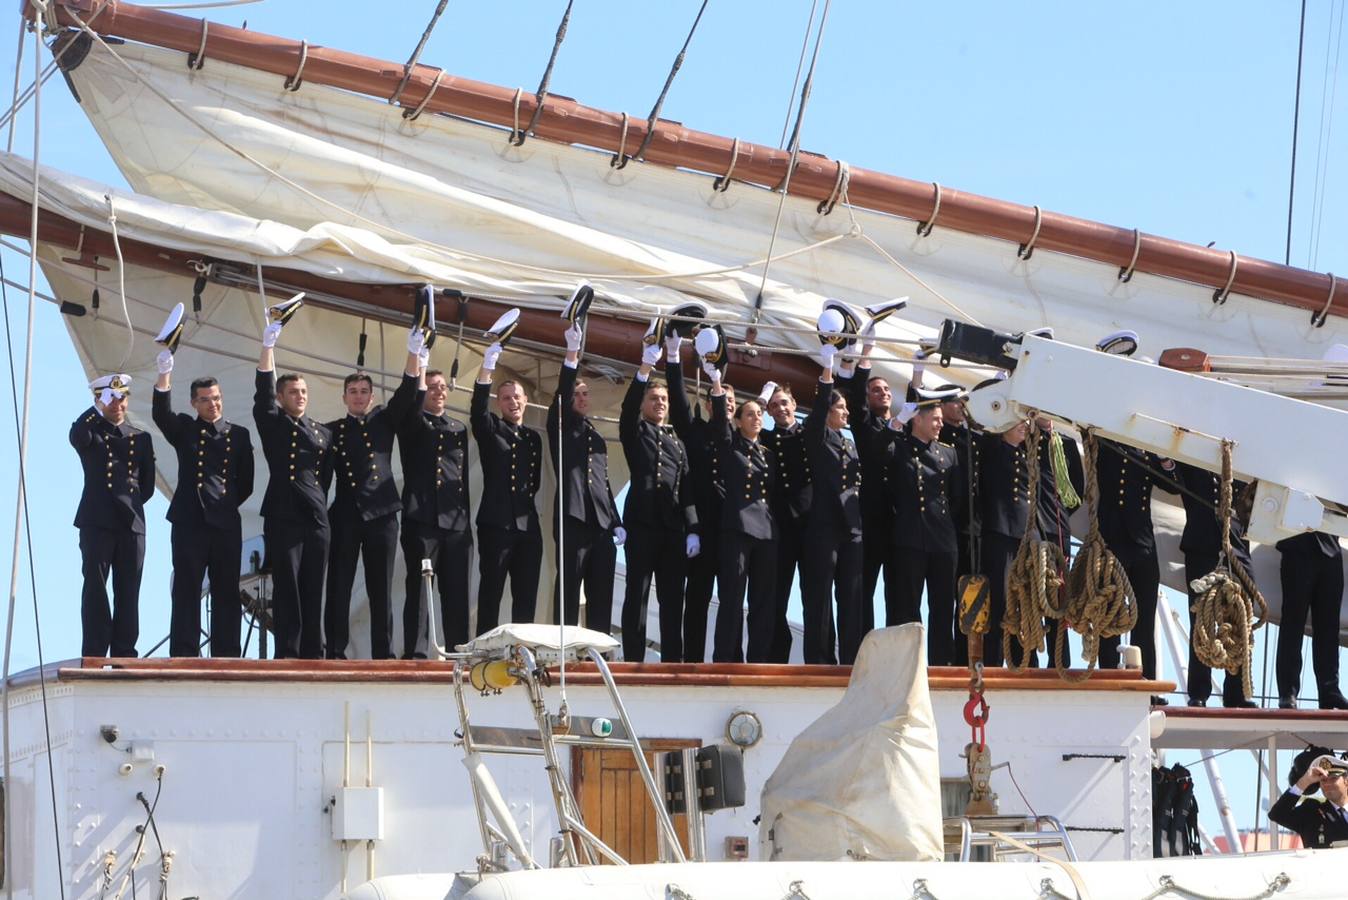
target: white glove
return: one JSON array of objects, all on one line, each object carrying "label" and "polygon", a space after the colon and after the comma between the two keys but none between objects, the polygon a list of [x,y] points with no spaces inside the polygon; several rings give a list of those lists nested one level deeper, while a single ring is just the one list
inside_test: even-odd
[{"label": "white glove", "polygon": [[489,372],[494,371],[503,349],[500,343],[496,342],[489,346],[484,353],[482,365],[482,371]]},{"label": "white glove", "polygon": [[899,408],[897,412],[890,421],[890,427],[895,430],[899,430],[917,415],[918,407],[916,403],[904,402]]},{"label": "white glove", "polygon": [[688,558],[691,559],[699,555],[700,551],[700,540],[697,534],[691,533],[686,536],[686,553]]},{"label": "white glove", "polygon": [[583,334],[581,330],[573,324],[566,329],[564,334],[567,352],[580,352]]},{"label": "white glove", "polygon": [[170,350],[164,349],[156,356],[156,364],[158,373],[162,375],[166,375],[172,372],[174,365],[174,355]]},{"label": "white glove", "polygon": [[679,363],[681,358],[680,353],[683,339],[676,334],[668,336],[665,341],[666,359],[669,363]]},{"label": "white glove", "polygon": [[819,358],[821,365],[825,368],[833,369],[834,361],[837,355],[838,348],[831,344],[825,344],[820,347]]},{"label": "white glove", "polygon": [[424,370],[428,368],[430,356],[430,349],[423,347],[418,354],[418,361],[420,369]]},{"label": "white glove", "polygon": [[644,366],[654,366],[659,362],[661,354],[661,347],[656,343],[651,345],[643,345],[641,364]]},{"label": "white glove", "polygon": [[712,363],[704,361],[702,365],[703,372],[707,375],[708,379],[714,384],[718,384],[722,381],[722,376],[720,371],[716,365]]},{"label": "white glove", "polygon": [[425,346],[425,333],[420,327],[413,327],[409,332],[407,343],[407,347],[409,354],[414,354],[419,355]]},{"label": "white glove", "polygon": [[278,322],[274,322],[267,325],[264,330],[262,336],[262,346],[265,348],[274,348],[278,340],[284,324]]},{"label": "white glove", "polygon": [[105,407],[109,405],[113,400],[119,398],[120,394],[110,388],[104,388],[101,392],[99,398],[101,405]]},{"label": "white glove", "polygon": [[778,387],[777,383],[768,380],[764,385],[758,396],[758,400],[761,406],[766,407],[775,393]]},{"label": "white glove", "polygon": [[621,526],[616,526],[613,531],[613,538],[615,545],[622,546],[625,542],[627,538],[627,532],[625,528]]},{"label": "white glove", "polygon": [[938,345],[936,341],[932,339],[920,339],[918,349],[914,352],[913,357],[916,360],[926,360],[930,355],[936,351]]}]

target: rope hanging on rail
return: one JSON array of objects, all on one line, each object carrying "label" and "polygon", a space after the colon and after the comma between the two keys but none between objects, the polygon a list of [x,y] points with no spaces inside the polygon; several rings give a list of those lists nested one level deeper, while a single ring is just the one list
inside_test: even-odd
[{"label": "rope hanging on rail", "polygon": [[926,220],[922,221],[917,224],[917,234],[921,237],[926,237],[930,235],[936,223],[940,211],[942,195],[941,185],[937,182],[933,182],[934,192],[934,200],[932,212]]},{"label": "rope hanging on rail", "polygon": [[1327,320],[1328,315],[1332,306],[1337,286],[1337,278],[1333,273],[1329,273],[1330,283],[1327,297],[1323,308],[1317,312],[1312,313],[1311,322],[1314,327],[1318,328],[1323,326]]},{"label": "rope hanging on rail", "polygon": [[[732,142],[730,160],[725,173],[713,182],[713,191],[724,193],[729,187],[732,182],[732,176],[737,163],[740,149],[740,138],[734,138]],[[626,122],[624,118],[624,131],[623,136],[625,142],[625,126]]]},{"label": "rope hanging on rail", "polygon": [[[1061,618],[1062,611],[1058,605],[1060,589],[1064,583],[1061,573],[1066,569],[1066,562],[1062,549],[1053,542],[1034,539],[1038,529],[1038,496],[1040,484],[1040,429],[1031,422],[1025,439],[1028,482],[1028,511],[1025,530],[1007,576],[1006,607],[1002,624],[1002,643],[1003,659],[1013,672],[1023,672],[1030,655],[1045,647],[1045,618]],[[1020,644],[1021,654],[1018,663],[1013,656],[1013,638]]]},{"label": "rope hanging on rail", "polygon": [[436,73],[427,91],[415,108],[407,109],[403,109],[402,116],[405,120],[412,121],[416,121],[421,115],[434,95],[440,84],[444,75],[444,69],[439,69]]},{"label": "rope hanging on rail", "polygon": [[411,78],[420,55],[424,49],[433,30],[446,8],[448,0],[440,0],[412,53],[404,66],[404,72],[399,84],[388,100],[389,105],[396,105]]},{"label": "rope hanging on rail", "polygon": [[[676,57],[662,89],[647,119],[646,131],[642,141],[632,159],[641,160],[654,137],[661,109],[674,80],[684,61],[688,47],[710,0],[703,0],[698,12],[682,46]],[[620,155],[620,159],[614,168],[623,169],[629,160]]]},{"label": "rope hanging on rail", "polygon": [[202,23],[199,46],[197,51],[188,55],[187,61],[187,65],[190,70],[196,71],[200,71],[204,64],[209,24],[208,20],[203,19]]},{"label": "rope hanging on rail", "polygon": [[301,40],[299,61],[297,68],[294,74],[286,78],[284,86],[287,91],[294,92],[298,91],[303,82],[303,72],[307,62],[308,50],[307,40]]},{"label": "rope hanging on rail", "polygon": [[548,93],[551,76],[562,44],[566,35],[574,0],[569,0],[557,30],[553,47],[535,95],[535,107],[528,123],[522,131],[518,127],[518,116],[516,116],[515,130],[511,134],[510,143],[518,148],[525,142],[527,135],[533,132],[541,116]]},{"label": "rope hanging on rail", "polygon": [[850,166],[840,158],[837,162],[837,169],[834,186],[828,198],[817,205],[816,210],[820,214],[826,216],[832,212],[840,198],[846,194],[850,179]]},{"label": "rope hanging on rail", "polygon": [[1237,273],[1238,265],[1238,255],[1234,250],[1230,252],[1230,266],[1227,279],[1223,287],[1215,291],[1212,299],[1214,304],[1223,305],[1228,298]]},{"label": "rope hanging on rail", "polygon": [[1118,280],[1122,283],[1126,283],[1130,282],[1135,271],[1140,253],[1141,245],[1141,234],[1140,229],[1133,228],[1133,250],[1128,264],[1120,269],[1118,275]]},{"label": "rope hanging on rail", "polygon": [[[1057,633],[1055,665],[1060,676],[1067,680],[1078,681],[1087,679],[1097,664],[1101,640],[1130,632],[1136,624],[1138,613],[1134,591],[1123,567],[1107,547],[1099,529],[1098,439],[1090,428],[1083,431],[1086,506],[1089,518],[1089,528],[1068,574],[1063,618]],[[1082,657],[1086,664],[1086,672],[1079,676],[1068,676],[1065,662],[1067,655],[1067,633],[1070,628],[1082,635]]]},{"label": "rope hanging on rail", "polygon": [[1253,642],[1253,632],[1262,626],[1267,616],[1267,605],[1245,566],[1239,563],[1232,564],[1233,553],[1230,538],[1230,521],[1232,513],[1232,442],[1223,440],[1220,497],[1218,512],[1222,531],[1221,559],[1212,572],[1192,582],[1190,587],[1197,597],[1192,607],[1193,621],[1191,640],[1194,653],[1204,664],[1242,677],[1244,697],[1253,697],[1251,673]]},{"label": "rope hanging on rail", "polygon": [[1039,237],[1042,224],[1042,211],[1040,205],[1034,205],[1035,218],[1032,233],[1028,241],[1019,245],[1017,253],[1017,257],[1022,260],[1027,261],[1032,257],[1035,245]]}]

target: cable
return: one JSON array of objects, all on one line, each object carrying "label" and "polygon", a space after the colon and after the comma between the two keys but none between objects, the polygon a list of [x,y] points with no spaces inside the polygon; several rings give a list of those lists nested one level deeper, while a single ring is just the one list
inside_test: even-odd
[{"label": "cable", "polygon": [[1305,35],[1306,7],[1306,0],[1301,0],[1296,80],[1294,99],[1294,117],[1292,133],[1291,158],[1288,199],[1288,210],[1284,264],[1290,266],[1290,258],[1293,224],[1298,134]]},{"label": "cable", "polygon": [[528,124],[521,130],[510,135],[510,143],[515,146],[522,146],[528,134],[532,133],[541,116],[547,95],[553,69],[566,35],[572,10],[573,0],[569,0],[556,33],[554,45],[540,81],[539,87],[535,94],[535,107]]},{"label": "cable", "polygon": [[791,112],[808,48],[810,35],[813,30],[814,18],[818,0],[812,0],[811,7],[803,39],[797,68],[790,92],[781,135],[779,139],[779,149],[785,147],[787,132],[790,126]]},{"label": "cable", "polygon": [[[446,9],[448,0],[439,0],[431,18],[408,60],[404,66],[404,74],[396,90],[389,100],[389,104],[395,104],[399,99],[412,75],[415,66],[430,36],[440,17]],[[254,0],[247,0],[248,3]]]},{"label": "cable", "polygon": [[[708,4],[709,0],[702,0],[699,10],[667,77],[663,88],[647,118],[647,129],[642,141],[633,157],[638,160],[642,159],[654,137],[662,106],[675,78],[683,63],[688,48]],[[626,164],[626,160],[619,160],[617,168],[621,169]]]},{"label": "cable", "polygon": [[[1341,44],[1344,14],[1343,3],[1338,3],[1339,22],[1336,30],[1334,23],[1335,4],[1331,1],[1329,26],[1326,30],[1326,57],[1321,99],[1321,117],[1319,129],[1316,166],[1313,191],[1311,233],[1308,249],[1308,267],[1313,268],[1318,256],[1320,228],[1323,212],[1323,197],[1328,160],[1328,146],[1332,135],[1333,107],[1333,98],[1336,91],[1338,61]],[[1332,46],[1333,65],[1329,64]]]}]

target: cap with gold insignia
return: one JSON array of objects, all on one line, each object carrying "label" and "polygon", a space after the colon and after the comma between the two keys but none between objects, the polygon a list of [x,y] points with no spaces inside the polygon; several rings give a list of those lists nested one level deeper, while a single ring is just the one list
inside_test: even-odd
[{"label": "cap with gold insignia", "polygon": [[560,316],[577,328],[584,329],[585,320],[594,297],[594,289],[587,283],[581,282],[575,289],[568,300]]},{"label": "cap with gold insignia", "polygon": [[933,389],[915,388],[915,392],[918,398],[917,407],[924,408],[938,406],[943,403],[961,399],[965,394],[963,389],[957,385],[949,384]]},{"label": "cap with gold insignia", "polygon": [[185,307],[183,303],[177,303],[170,312],[154,341],[165,346],[170,353],[176,353],[182,337],[184,326]]},{"label": "cap with gold insignia", "polygon": [[274,323],[285,324],[295,315],[303,304],[304,292],[299,292],[287,300],[269,307],[267,311],[269,320]]},{"label": "cap with gold insignia", "polygon": [[872,322],[879,323],[894,313],[905,308],[909,298],[905,297],[888,300],[866,306],[865,310]]},{"label": "cap with gold insignia", "polygon": [[1102,352],[1113,355],[1132,356],[1138,348],[1139,338],[1135,331],[1125,329],[1106,335],[1097,342],[1096,349]]},{"label": "cap with gold insignia", "polygon": [[89,387],[97,399],[106,406],[114,399],[125,398],[130,394],[132,377],[126,374],[119,373],[101,376],[89,382]]},{"label": "cap with gold insignia", "polygon": [[666,321],[663,316],[658,315],[651,318],[642,339],[643,344],[647,346],[651,346],[662,344],[665,339],[666,333]]},{"label": "cap with gold insignia", "polygon": [[823,306],[825,312],[832,310],[837,312],[842,320],[842,326],[835,331],[845,336],[836,341],[835,345],[841,347],[854,343],[863,326],[861,319],[850,305],[835,299],[826,299]]},{"label": "cap with gold insignia", "polygon": [[414,304],[412,327],[421,330],[424,336],[424,347],[429,348],[433,345],[436,334],[436,323],[435,304],[436,288],[430,284],[423,284],[418,288]]},{"label": "cap with gold insignia", "polygon": [[840,348],[852,342],[855,331],[848,331],[849,323],[843,312],[836,308],[826,305],[817,320],[818,335],[821,345],[830,345]]},{"label": "cap with gold insignia", "polygon": [[694,346],[697,353],[702,362],[711,364],[723,372],[728,362],[726,351],[726,345],[724,333],[720,325],[703,326],[697,333],[694,339]]},{"label": "cap with gold insignia", "polygon": [[1329,776],[1341,776],[1348,775],[1348,760],[1328,754],[1324,754],[1317,758],[1314,765],[1324,770]]},{"label": "cap with gold insignia", "polygon": [[517,308],[511,308],[498,318],[483,336],[490,343],[497,343],[504,347],[516,331],[519,321],[521,311]]},{"label": "cap with gold insignia", "polygon": [[692,338],[705,326],[698,320],[705,320],[709,313],[707,305],[694,301],[677,306],[668,313],[665,330],[669,334],[675,334],[684,338]]}]

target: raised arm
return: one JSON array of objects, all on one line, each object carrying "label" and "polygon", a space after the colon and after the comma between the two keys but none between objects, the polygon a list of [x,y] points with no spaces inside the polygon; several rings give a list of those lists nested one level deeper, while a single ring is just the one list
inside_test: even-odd
[{"label": "raised arm", "polygon": [[619,432],[620,440],[625,446],[631,441],[636,439],[642,401],[647,383],[647,377],[643,377],[639,370],[637,375],[631,382],[622,402],[619,421]]},{"label": "raised arm", "polygon": [[152,419],[171,446],[177,446],[180,432],[179,421],[172,409],[171,398],[171,390],[167,383],[167,374],[162,374],[152,393]]},{"label": "raised arm", "polygon": [[687,443],[691,438],[692,420],[691,409],[686,395],[680,354],[681,340],[677,335],[672,335],[665,341],[665,367],[669,397],[669,409],[670,421],[679,437]]},{"label": "raised arm", "polygon": [[259,429],[263,421],[275,414],[277,408],[276,399],[276,379],[274,370],[270,368],[266,369],[259,368],[255,377],[255,390],[253,410],[255,420],[259,423]]}]

